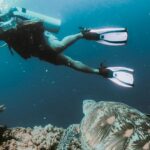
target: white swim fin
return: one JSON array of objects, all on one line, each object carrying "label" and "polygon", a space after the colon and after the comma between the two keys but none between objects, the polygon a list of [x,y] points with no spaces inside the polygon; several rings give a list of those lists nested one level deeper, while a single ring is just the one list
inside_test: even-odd
[{"label": "white swim fin", "polygon": [[121,86],[128,87],[133,87],[134,85],[134,79],[133,74],[134,70],[129,68],[123,67],[110,67],[106,68],[110,70],[113,71],[113,78],[110,78],[108,79],[115,83]]},{"label": "white swim fin", "polygon": [[100,68],[100,74],[104,77],[117,84],[124,87],[133,87],[134,85],[134,79],[133,74],[134,70],[129,68],[123,67],[108,67],[106,68]]},{"label": "white swim fin", "polygon": [[114,46],[121,46],[126,44],[128,39],[128,33],[126,28],[106,28],[94,29],[90,29],[82,27],[80,27],[80,30],[83,35],[83,39],[84,38],[88,40],[93,40],[97,42],[105,45]]},{"label": "white swim fin", "polygon": [[99,34],[99,40],[96,42],[106,45],[114,46],[118,46],[125,45],[127,43],[128,37],[128,33],[126,28],[102,28],[100,29],[94,29],[90,30],[90,32]]}]

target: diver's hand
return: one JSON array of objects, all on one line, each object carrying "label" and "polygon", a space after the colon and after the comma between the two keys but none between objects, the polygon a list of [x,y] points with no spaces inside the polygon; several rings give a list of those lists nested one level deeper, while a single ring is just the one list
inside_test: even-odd
[{"label": "diver's hand", "polygon": [[0,105],[0,112],[3,112],[6,108],[4,105]]}]

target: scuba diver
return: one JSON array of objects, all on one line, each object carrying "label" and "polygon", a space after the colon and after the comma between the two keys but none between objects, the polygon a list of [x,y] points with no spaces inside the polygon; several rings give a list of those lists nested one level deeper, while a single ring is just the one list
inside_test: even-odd
[{"label": "scuba diver", "polygon": [[98,68],[93,68],[84,64],[80,61],[74,60],[70,57],[63,54],[63,53],[67,48],[80,39],[92,40],[102,44],[113,46],[118,46],[125,45],[127,41],[128,36],[126,28],[112,28],[90,29],[81,27],[79,33],[71,35],[64,37],[61,41],[55,36],[51,33],[57,33],[59,30],[61,24],[60,20],[27,10],[26,8],[15,7],[0,13],[0,40],[6,42],[10,51],[13,55],[13,50],[14,50],[25,59],[31,58],[32,57],[36,57],[40,59],[56,65],[63,65],[71,68],[81,72],[95,74],[100,75],[106,78],[119,85],[126,87],[133,87],[133,81],[134,83],[133,74],[133,70],[129,68],[121,67],[105,67],[102,65]]}]

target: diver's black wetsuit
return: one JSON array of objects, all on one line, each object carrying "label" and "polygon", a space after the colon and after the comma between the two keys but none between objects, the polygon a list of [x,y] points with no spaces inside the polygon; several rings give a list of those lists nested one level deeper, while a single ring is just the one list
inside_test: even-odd
[{"label": "diver's black wetsuit", "polygon": [[44,38],[44,29],[43,24],[42,22],[38,22],[36,23],[25,25],[21,25],[16,28],[17,29],[12,29],[8,31],[5,32],[1,37],[1,39],[5,41],[8,44],[9,48],[12,48],[20,55],[25,59],[27,59],[33,56],[33,57],[37,57],[42,60],[55,64],[57,64],[57,53],[50,48],[47,44]]}]

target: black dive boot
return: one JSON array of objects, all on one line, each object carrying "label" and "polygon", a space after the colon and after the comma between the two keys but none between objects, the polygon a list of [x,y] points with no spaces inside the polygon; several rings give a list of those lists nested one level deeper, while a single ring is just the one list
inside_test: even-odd
[{"label": "black dive boot", "polygon": [[96,41],[100,40],[100,35],[96,33],[92,32],[91,33],[91,29],[82,27],[79,27],[80,31],[83,35],[83,39],[84,38],[88,40],[92,40]]}]

